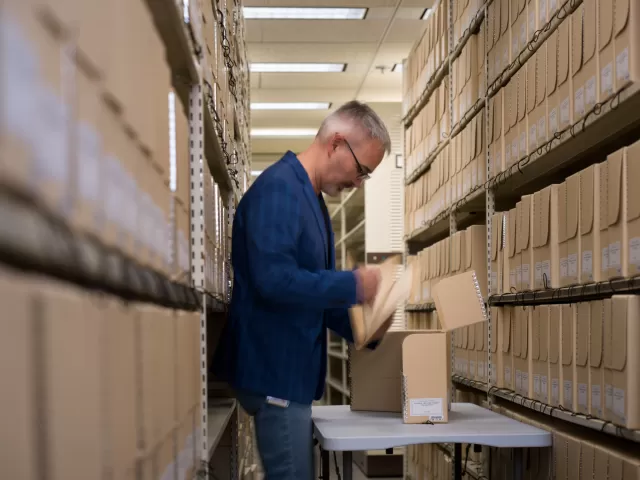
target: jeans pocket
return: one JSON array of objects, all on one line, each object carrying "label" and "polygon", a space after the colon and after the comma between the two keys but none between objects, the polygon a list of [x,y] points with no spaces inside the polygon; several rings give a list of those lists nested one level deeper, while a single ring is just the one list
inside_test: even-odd
[{"label": "jeans pocket", "polygon": [[241,391],[236,391],[235,394],[237,400],[245,411],[251,416],[255,416],[265,404],[266,400],[266,397]]}]

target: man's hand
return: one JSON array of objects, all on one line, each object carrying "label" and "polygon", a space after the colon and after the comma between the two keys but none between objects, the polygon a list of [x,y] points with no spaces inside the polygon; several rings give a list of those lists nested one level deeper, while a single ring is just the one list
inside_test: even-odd
[{"label": "man's hand", "polygon": [[369,303],[373,301],[378,291],[381,278],[379,267],[359,267],[355,272],[358,284],[360,298],[358,299],[363,303]]}]

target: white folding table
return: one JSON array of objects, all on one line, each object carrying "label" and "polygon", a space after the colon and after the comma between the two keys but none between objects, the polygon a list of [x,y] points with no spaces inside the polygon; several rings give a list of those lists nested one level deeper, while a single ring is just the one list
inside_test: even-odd
[{"label": "white folding table", "polygon": [[462,480],[462,443],[515,449],[513,480],[522,480],[524,474],[521,448],[549,447],[552,443],[552,438],[550,433],[506,417],[474,404],[466,403],[454,403],[449,414],[449,422],[445,424],[426,424],[414,425],[404,424],[400,414],[351,411],[349,406],[317,406],[312,409],[315,436],[321,447],[323,480],[330,480],[329,452],[343,451],[343,480],[352,480],[352,451],[381,450],[418,444],[451,443],[455,445],[454,454],[454,476],[456,480]]}]

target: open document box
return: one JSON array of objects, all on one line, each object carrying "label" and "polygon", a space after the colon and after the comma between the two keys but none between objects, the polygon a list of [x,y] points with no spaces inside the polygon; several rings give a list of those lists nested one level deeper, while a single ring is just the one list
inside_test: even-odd
[{"label": "open document box", "polygon": [[433,294],[437,312],[443,329],[411,334],[404,338],[402,346],[402,394],[404,422],[409,424],[428,423],[447,423],[450,404],[451,366],[451,332],[456,329],[462,329],[487,320],[487,313],[482,294],[474,270],[462,274],[443,279],[434,287]]},{"label": "open document box", "polygon": [[355,348],[359,350],[375,340],[379,340],[384,335],[385,324],[392,316],[399,305],[404,303],[409,297],[411,289],[412,277],[412,265],[407,266],[398,277],[397,269],[400,264],[401,258],[398,254],[386,260],[380,265],[381,281],[377,295],[373,303],[360,306],[355,306],[350,309],[350,316]]}]

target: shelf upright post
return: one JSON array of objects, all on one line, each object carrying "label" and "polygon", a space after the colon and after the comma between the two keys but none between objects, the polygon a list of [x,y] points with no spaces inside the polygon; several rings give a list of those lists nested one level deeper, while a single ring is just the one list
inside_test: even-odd
[{"label": "shelf upright post", "polygon": [[[449,86],[449,126],[448,130],[449,140],[451,135],[453,126],[454,100],[453,90],[454,86],[453,79],[453,65],[452,56],[455,46],[453,11],[453,5],[456,0],[448,0],[447,5],[448,27],[449,42],[448,43],[448,75],[447,75]],[[455,212],[452,205],[450,205],[449,234],[450,239],[455,233],[457,229],[455,216]],[[455,364],[455,333],[452,331],[451,340],[451,362],[452,368]],[[448,401],[450,405],[453,401],[455,394],[455,386],[450,379],[450,387],[451,395]],[[453,249],[449,248],[450,253],[449,257],[450,267],[452,264],[452,255]]]},{"label": "shelf upright post", "polygon": [[[195,288],[201,292],[205,290],[205,230],[204,177],[204,111],[202,85],[200,81],[191,87],[189,98],[189,105],[190,181],[190,193],[191,258],[192,280]],[[208,425],[207,410],[208,406],[207,389],[207,317],[207,295],[203,293],[203,305],[200,317],[200,380],[201,386],[200,411],[200,442],[195,443],[200,447],[200,458],[205,474],[205,479],[209,479],[208,470]]]},{"label": "shelf upright post", "polygon": [[[485,118],[484,122],[485,126],[486,176],[487,182],[491,177],[491,161],[489,143],[488,141],[490,132],[489,122],[490,118],[489,111],[489,98],[488,94],[489,80],[489,42],[487,25],[489,20],[489,2],[485,2],[484,9],[484,18],[485,26],[484,30],[485,54],[484,68],[485,80]],[[491,292],[493,287],[492,283],[491,258],[492,232],[492,220],[495,210],[495,203],[494,190],[491,188],[485,188],[485,194],[486,228],[487,254],[486,258],[487,262],[487,280],[488,290],[487,295]],[[490,409],[492,405],[492,398],[489,394],[491,389],[492,379],[495,374],[492,359],[492,334],[491,309],[487,308],[487,330],[488,334],[487,343],[487,366],[485,370],[487,379],[487,399]]]}]

